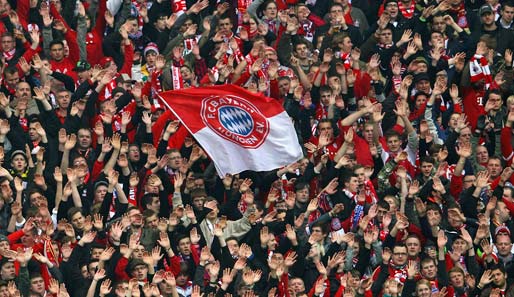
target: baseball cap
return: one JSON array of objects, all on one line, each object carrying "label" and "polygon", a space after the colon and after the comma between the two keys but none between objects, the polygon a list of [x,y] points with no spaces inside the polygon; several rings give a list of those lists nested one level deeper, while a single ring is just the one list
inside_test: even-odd
[{"label": "baseball cap", "polygon": [[137,266],[141,266],[142,265],[147,266],[147,265],[143,260],[139,259],[134,259],[130,261],[126,268],[127,272],[131,273]]},{"label": "baseball cap", "polygon": [[99,64],[104,68],[107,67],[107,64],[113,62],[113,59],[110,57],[104,57],[100,60]]},{"label": "baseball cap", "polygon": [[488,4],[485,4],[481,6],[479,10],[479,16],[481,16],[485,13],[493,13],[493,11],[492,7]]},{"label": "baseball cap", "polygon": [[414,79],[414,83],[417,83],[423,80],[431,81],[430,80],[430,79],[427,73],[419,73],[415,75]]},{"label": "baseball cap", "polygon": [[26,153],[22,150],[16,150],[11,153],[11,160],[17,155],[21,155],[25,158],[26,162],[28,159]]},{"label": "baseball cap", "polygon": [[91,69],[91,65],[86,61],[78,61],[76,65],[73,69],[73,71],[78,72],[86,71]]}]

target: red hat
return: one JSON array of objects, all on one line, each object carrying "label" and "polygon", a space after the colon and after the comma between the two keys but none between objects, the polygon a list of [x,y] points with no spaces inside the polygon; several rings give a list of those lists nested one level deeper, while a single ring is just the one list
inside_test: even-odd
[{"label": "red hat", "polygon": [[113,62],[113,59],[110,57],[103,57],[100,61],[99,63],[101,67],[102,66],[104,69],[107,65],[105,64]]},{"label": "red hat", "polygon": [[507,233],[510,237],[511,233],[508,227],[504,225],[500,225],[502,226],[498,226],[495,230],[495,237],[500,233]]},{"label": "red hat", "polygon": [[273,47],[269,46],[267,46],[266,48],[265,46],[265,51],[271,51],[275,53],[276,54],[277,53],[275,49]]}]

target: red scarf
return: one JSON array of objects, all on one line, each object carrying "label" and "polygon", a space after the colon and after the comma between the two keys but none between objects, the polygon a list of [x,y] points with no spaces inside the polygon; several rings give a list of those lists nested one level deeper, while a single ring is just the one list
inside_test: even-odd
[{"label": "red scarf", "polygon": [[345,21],[347,25],[352,25],[354,24],[353,20],[351,16],[351,6],[352,5],[348,4],[348,10],[345,12],[344,17]]},{"label": "red scarf", "polygon": [[406,19],[410,19],[414,16],[415,8],[415,2],[413,1],[411,1],[410,9],[404,6],[402,1],[399,1],[398,3],[398,7],[402,14]]},{"label": "red scarf", "polygon": [[187,10],[186,3],[186,1],[184,0],[173,0],[172,10],[174,13],[181,12],[183,13],[184,12]]},{"label": "red scarf", "polygon": [[4,50],[3,55],[6,61],[9,61],[14,57],[16,50],[15,48],[7,52],[5,51]]},{"label": "red scarf", "polygon": [[459,6],[460,7],[455,8],[451,7],[450,12],[457,15],[457,23],[460,27],[464,29],[469,27],[468,21],[466,15],[466,10],[464,5],[464,1],[463,0]]},{"label": "red scarf", "polygon": [[346,70],[350,69],[352,65],[351,60],[350,53],[341,52],[341,59]]}]

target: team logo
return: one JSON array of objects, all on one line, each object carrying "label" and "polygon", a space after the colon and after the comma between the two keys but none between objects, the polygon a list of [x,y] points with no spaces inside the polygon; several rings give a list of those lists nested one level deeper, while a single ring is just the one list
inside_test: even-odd
[{"label": "team logo", "polygon": [[213,96],[203,99],[202,103],[201,116],[203,123],[217,134],[227,140],[246,148],[258,148],[264,141],[269,132],[269,124],[265,116],[251,103],[247,100],[237,96],[230,95],[224,96]]}]

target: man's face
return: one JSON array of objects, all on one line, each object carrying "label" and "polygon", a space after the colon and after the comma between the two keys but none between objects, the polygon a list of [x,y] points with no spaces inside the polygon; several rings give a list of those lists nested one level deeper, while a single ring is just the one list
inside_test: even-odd
[{"label": "man's face", "polygon": [[481,21],[483,24],[488,26],[493,24],[495,21],[495,14],[494,14],[490,12],[486,12],[481,15]]},{"label": "man's face", "polygon": [[160,31],[164,31],[166,28],[166,23],[167,17],[165,16],[160,16],[154,23],[155,28]]},{"label": "man's face", "polygon": [[140,152],[139,147],[135,146],[130,146],[129,149],[128,156],[130,161],[136,162],[140,160]]},{"label": "man's face", "polygon": [[77,72],[78,78],[79,78],[79,82],[81,83],[91,78],[92,76],[92,72],[89,70],[84,70],[86,71],[81,71]]},{"label": "man's face", "polygon": [[461,253],[461,254],[466,251],[467,247],[467,244],[465,240],[459,237],[460,238],[455,239],[452,245],[453,251],[456,252]]},{"label": "man's face", "polygon": [[283,95],[287,94],[289,91],[290,85],[290,81],[287,79],[280,79],[278,85],[280,94]]},{"label": "man's face", "polygon": [[[91,258],[97,260],[99,259],[103,251],[103,249],[101,248],[93,248],[91,252]],[[92,264],[91,262],[90,266]],[[94,261],[93,263],[95,263]]]},{"label": "man's face", "polygon": [[380,42],[384,44],[391,44],[393,40],[392,32],[389,28],[389,30],[385,29],[387,30],[383,30],[380,34]]},{"label": "man's face", "polygon": [[146,62],[147,66],[153,67],[155,64],[156,59],[157,57],[157,53],[154,51],[148,51],[146,56],[145,57]]},{"label": "man's face", "polygon": [[396,153],[397,152],[401,149],[401,144],[400,140],[398,136],[392,136],[387,139],[387,143],[388,149],[392,152]]},{"label": "man's face", "polygon": [[146,218],[146,221],[145,225],[148,226],[153,229],[157,229],[159,221],[159,220],[156,214]]},{"label": "man's face", "polygon": [[147,277],[148,272],[148,268],[147,265],[137,265],[132,272],[132,276],[136,278],[139,281],[145,281]]},{"label": "man's face", "polygon": [[131,220],[131,225],[135,227],[141,227],[143,224],[143,217],[139,209],[131,209],[129,213],[129,216]]},{"label": "man's face", "polygon": [[504,188],[503,192],[502,199],[507,199],[508,201],[512,201],[513,199],[513,193],[512,188]]},{"label": "man's face", "polygon": [[296,191],[296,201],[302,204],[305,204],[309,202],[309,189],[305,187],[306,188],[299,189],[301,190]]},{"label": "man's face", "polygon": [[333,131],[332,124],[329,122],[323,122],[318,125],[318,129],[321,136],[323,133],[327,133],[329,138],[330,139],[333,135]]},{"label": "man's face", "polygon": [[458,272],[451,272],[449,275],[451,284],[455,287],[460,288],[464,287],[464,276],[462,273]]},{"label": "man's face", "polygon": [[188,279],[188,276],[186,274],[180,273],[176,278],[176,285],[179,286],[183,286],[187,283]]},{"label": "man's face", "polygon": [[323,106],[329,106],[330,104],[331,96],[331,92],[324,92],[320,93],[320,99]]},{"label": "man's face", "polygon": [[19,82],[17,85],[15,96],[19,99],[27,100],[30,99],[31,91],[30,86],[28,83],[24,82]]},{"label": "man's face", "polygon": [[14,169],[19,172],[24,170],[27,164],[25,158],[20,154],[18,154],[14,156],[11,161],[11,164]]},{"label": "man's face", "polygon": [[30,289],[31,293],[37,294],[41,296],[43,296],[45,292],[45,285],[44,281],[42,277],[38,276],[39,277],[32,278],[30,281]]},{"label": "man's face", "polygon": [[422,162],[421,165],[421,171],[424,177],[428,177],[430,176],[433,169],[433,164],[428,162]]},{"label": "man's face", "polygon": [[476,154],[477,162],[480,164],[484,164],[488,163],[489,155],[486,147],[482,146],[478,146],[476,149]]},{"label": "man's face", "polygon": [[506,282],[506,275],[501,271],[502,270],[496,269],[492,271],[493,279],[493,284],[497,287],[502,288],[505,286]]},{"label": "man's face", "polygon": [[509,255],[511,254],[512,244],[512,243],[509,236],[507,235],[498,235],[496,238],[496,246],[499,254],[504,257]]},{"label": "man's face", "polygon": [[230,19],[231,18],[226,18],[220,20],[218,25],[221,32],[225,34],[229,34],[233,27],[232,23]]},{"label": "man's face", "polygon": [[289,283],[289,287],[292,288],[295,293],[298,293],[305,292],[305,285],[302,279],[297,277],[298,278],[293,278]]},{"label": "man's face", "polygon": [[77,212],[77,213],[73,215],[71,219],[72,219],[72,224],[76,229],[81,230],[83,229],[85,220],[84,216],[79,212]]},{"label": "man's face", "polygon": [[69,92],[67,91],[63,91],[58,93],[56,98],[58,103],[59,107],[63,109],[67,109],[69,107],[70,99],[71,97]]},{"label": "man's face", "polygon": [[185,238],[181,240],[180,239],[178,249],[181,254],[184,255],[190,255],[191,251],[190,247],[191,243],[190,239],[189,238]]},{"label": "man's face", "polygon": [[490,173],[491,179],[495,179],[496,177],[500,176],[501,172],[502,172],[502,168],[500,160],[496,159],[489,159],[487,166],[488,172]]},{"label": "man's face", "polygon": [[14,38],[10,36],[5,36],[1,38],[1,43],[2,49],[5,53],[14,49],[16,44]]},{"label": "man's face", "polygon": [[301,60],[306,59],[308,58],[309,50],[307,46],[308,45],[301,43],[303,44],[298,44],[295,48],[296,57]]},{"label": "man's face", "polygon": [[5,281],[12,280],[16,277],[16,273],[14,264],[13,262],[9,262],[5,264],[4,264],[0,270],[0,276],[2,280],[7,280]]},{"label": "man's face", "polygon": [[239,245],[237,241],[235,240],[230,240],[226,242],[228,248],[231,255],[234,256],[238,255],[239,251]]},{"label": "man's face", "polygon": [[8,289],[7,285],[4,285],[0,287],[0,297],[9,297],[11,296]]},{"label": "man's face", "polygon": [[514,7],[509,6],[504,4],[500,12],[501,16],[501,17],[504,21],[504,22],[508,24],[513,21],[514,15]]},{"label": "man's face", "polygon": [[353,176],[352,176],[349,181],[345,184],[347,190],[353,193],[356,193],[358,190],[359,185],[358,178]]},{"label": "man's face", "polygon": [[434,32],[431,34],[430,43],[433,48],[437,48],[444,47],[444,38],[441,32]]},{"label": "man's face", "polygon": [[406,247],[398,246],[393,249],[393,257],[392,255],[393,264],[396,265],[400,266],[405,264],[407,262],[408,258],[407,249]]},{"label": "man's face", "polygon": [[[427,80],[422,80],[418,82],[415,84],[416,90],[424,92],[428,94],[429,92],[430,94],[430,82]],[[425,71],[420,71],[420,66],[425,65],[426,67],[426,64],[424,63],[418,63],[418,72],[427,72]]]},{"label": "man's face", "polygon": [[459,140],[460,141],[465,143],[469,143],[471,138],[471,129],[467,127],[460,131]]},{"label": "man's face", "polygon": [[340,6],[336,6],[338,5],[331,7],[330,12],[330,18],[331,20],[335,20],[343,16],[343,8]]},{"label": "man's face", "polygon": [[393,2],[389,2],[385,8],[385,12],[389,13],[389,14],[393,20],[395,18],[398,16],[399,9],[398,8],[398,4]]},{"label": "man's face", "polygon": [[2,194],[2,198],[4,198],[4,200],[0,199],[0,201],[9,200],[9,198],[12,198],[13,192],[11,188],[8,180],[6,180],[0,184]]},{"label": "man's face", "polygon": [[203,209],[203,205],[206,197],[195,197],[193,200],[193,207],[198,210],[202,210]]},{"label": "man's face", "polygon": [[433,18],[432,25],[433,31],[441,32],[445,32],[446,28],[446,24],[444,20],[443,16],[434,16]]},{"label": "man's face", "polygon": [[91,132],[88,130],[84,129],[80,129],[78,132],[78,143],[80,148],[82,149],[86,149],[90,148],[92,141],[91,136]]},{"label": "man's face", "polygon": [[89,279],[93,278],[93,277],[95,274],[98,267],[98,262],[93,262],[89,264],[87,268],[88,270],[88,277]]},{"label": "man's face", "polygon": [[133,34],[137,33],[138,29],[138,24],[137,20],[127,20],[125,24],[129,34]]},{"label": "man's face", "polygon": [[373,141],[373,135],[374,129],[372,125],[365,125],[364,128],[363,133],[363,137],[368,143],[372,143]]},{"label": "man's face", "polygon": [[17,71],[11,74],[9,73],[5,73],[5,80],[8,87],[12,89],[16,89],[16,87],[20,80],[18,72]]},{"label": "man's face", "polygon": [[178,169],[181,164],[182,160],[180,152],[171,152],[169,156],[169,165],[173,170]]},{"label": "man's face", "polygon": [[422,275],[429,280],[433,280],[436,278],[437,274],[437,268],[433,261],[429,261],[422,264],[421,271]]},{"label": "man's face", "polygon": [[51,46],[50,51],[50,55],[53,60],[57,61],[61,61],[64,57],[64,46],[60,44],[55,44]]},{"label": "man's face", "polygon": [[354,169],[354,174],[358,177],[358,181],[359,185],[363,185],[366,181],[365,169],[362,167],[355,170]]},{"label": "man's face", "polygon": [[159,212],[160,206],[160,201],[159,197],[155,196],[153,196],[150,204],[147,204],[148,209],[150,209],[157,213]]},{"label": "man's face", "polygon": [[418,238],[408,238],[405,243],[407,247],[407,250],[409,257],[417,257],[421,251],[421,244]]},{"label": "man's face", "polygon": [[489,102],[490,100],[493,104],[493,110],[498,111],[500,110],[503,105],[502,99],[501,95],[492,93],[492,94],[489,95],[488,100]]}]

